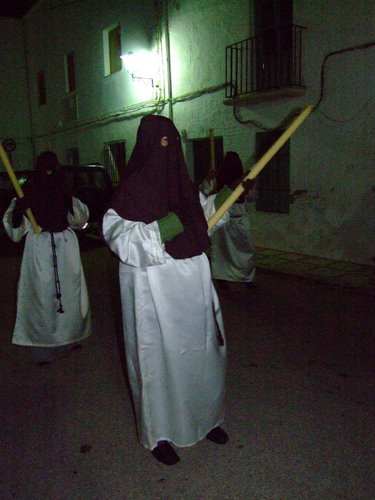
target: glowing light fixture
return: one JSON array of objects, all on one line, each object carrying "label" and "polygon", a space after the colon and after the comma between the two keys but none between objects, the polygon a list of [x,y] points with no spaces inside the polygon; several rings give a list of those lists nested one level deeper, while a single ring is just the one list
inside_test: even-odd
[{"label": "glowing light fixture", "polygon": [[148,81],[153,88],[155,86],[154,82],[156,73],[156,61],[155,54],[145,51],[141,51],[136,54],[130,51],[126,54],[120,56],[123,61],[125,68],[131,75],[133,80],[139,80],[145,83]]}]

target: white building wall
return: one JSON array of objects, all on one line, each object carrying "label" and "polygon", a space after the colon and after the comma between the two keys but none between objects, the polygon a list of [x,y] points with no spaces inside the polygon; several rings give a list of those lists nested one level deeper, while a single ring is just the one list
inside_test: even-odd
[{"label": "white building wall", "polygon": [[[16,19],[0,18],[0,59],[1,63],[0,80],[0,139],[1,143],[5,139],[13,139],[16,143],[16,148],[10,158],[15,169],[24,169],[31,168],[32,149],[30,125],[30,115],[28,101],[28,96],[25,59],[25,52],[23,40],[23,33],[22,20]],[[3,164],[0,169],[3,170]]]},{"label": "white building wall", "polygon": [[[328,60],[326,67],[324,98],[318,110],[300,127],[291,140],[291,191],[307,191],[300,197],[295,199],[289,214],[255,212],[253,216],[253,233],[255,245],[341,260],[370,264],[375,253],[375,179],[373,138],[375,117],[373,105],[375,82],[375,46],[366,50],[357,50],[334,56]],[[374,25],[374,5],[364,0],[354,4],[350,1],[304,2],[296,0],[294,7],[295,23],[308,27],[304,36],[303,67],[304,82],[308,90],[304,97],[249,106],[239,111],[241,120],[251,119],[267,127],[276,127],[292,112],[318,101],[320,93],[320,71],[324,57],[330,52],[373,41]],[[252,2],[238,2],[235,8],[225,2],[193,2],[178,2],[179,7],[170,17],[171,46],[185,48],[174,52],[185,55],[186,64],[179,62],[184,69],[183,78],[174,79],[174,95],[178,94],[180,89],[175,82],[180,82],[182,92],[192,91],[196,82],[206,86],[220,82],[223,76],[224,46],[248,37],[252,26]],[[254,164],[254,145],[255,133],[261,131],[252,125],[240,125],[234,118],[231,110],[222,105],[223,95],[218,92],[174,107],[174,118],[177,125],[187,131],[188,138],[207,136],[209,128],[214,127],[216,135],[224,136],[224,150],[237,150],[247,168]],[[196,51],[205,51],[207,44],[201,42],[200,34],[204,32],[204,40],[210,39],[209,54],[200,54],[199,64],[194,64]],[[228,29],[220,29],[224,37],[216,36],[216,30],[221,28],[224,21]],[[200,74],[210,67],[207,79]],[[177,16],[190,14],[190,21]],[[191,82],[190,90],[186,85],[186,80]],[[204,3],[208,9],[200,9]]]},{"label": "white building wall", "polygon": [[[108,76],[104,76],[103,30],[120,23],[122,32],[122,49],[126,52],[140,48],[147,49],[151,47],[153,31],[152,0],[141,0],[137,2],[138,9],[134,9],[134,3],[115,0],[85,0],[69,3],[58,1],[45,0],[37,3],[25,19],[28,46],[33,48],[28,57],[35,143],[38,151],[49,148],[54,149],[63,160],[67,147],[79,147],[82,162],[103,161],[103,143],[126,138],[129,132],[127,124],[121,121],[141,102],[156,99],[156,89],[135,86],[130,75],[125,69]],[[78,120],[71,122],[65,120],[66,92],[65,57],[70,51],[74,51],[76,72],[76,94],[78,105]],[[45,105],[39,106],[38,99],[37,74],[41,70],[45,70],[47,101]],[[131,131],[132,136],[137,125],[133,124]],[[149,16],[143,16],[148,11]]]},{"label": "white building wall", "polygon": [[[164,29],[162,46],[161,89],[153,89],[133,81],[125,69],[109,77],[103,77],[102,30],[120,21],[122,28],[123,52],[151,49],[155,34],[152,1],[125,2],[117,0],[64,3],[58,1],[46,0],[37,4],[26,19],[28,45],[33,47],[29,59],[29,73],[34,76],[31,81],[34,130],[38,150],[50,147],[63,156],[67,147],[79,146],[82,162],[102,161],[103,142],[126,138],[128,157],[133,147],[141,113],[158,112],[168,115],[171,109],[162,98],[168,96],[168,88],[164,88],[168,73]],[[375,251],[374,188],[375,184],[373,139],[374,125],[373,99],[375,50],[371,48],[332,56],[326,63],[324,96],[321,104],[291,138],[291,191],[307,191],[293,201],[289,214],[253,212],[253,234],[255,245],[340,260],[370,264]],[[252,124],[240,124],[234,117],[231,107],[223,105],[224,89],[217,90],[225,80],[225,46],[253,35],[252,23],[253,0],[168,0],[169,33],[170,37],[173,110],[173,120],[187,139],[207,137],[210,127],[224,140],[224,151],[237,150],[247,169],[254,164],[255,133],[261,131]],[[320,93],[320,73],[323,60],[328,53],[373,40],[375,12],[373,2],[341,0],[307,2],[294,0],[294,22],[307,28],[303,40],[303,76],[307,91],[305,96],[249,106],[238,111],[241,120],[252,120],[270,128],[279,126],[287,116],[309,104],[317,103]],[[79,120],[73,124],[64,124],[61,104],[65,90],[63,56],[71,50],[76,53]],[[42,110],[37,104],[36,73],[41,67],[46,69],[48,103]],[[136,106],[147,100],[149,107]],[[161,97],[159,108],[155,107],[157,97]],[[192,166],[187,147],[187,162]],[[48,10],[44,7],[54,4],[55,8]]]}]

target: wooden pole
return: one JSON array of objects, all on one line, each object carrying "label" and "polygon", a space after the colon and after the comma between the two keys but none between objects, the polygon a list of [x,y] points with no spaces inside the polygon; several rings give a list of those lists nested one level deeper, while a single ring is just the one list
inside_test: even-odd
[{"label": "wooden pole", "polygon": [[[283,133],[270,148],[251,169],[248,174],[244,177],[243,181],[250,179],[254,179],[286,142],[312,111],[314,107],[313,105],[308,105],[297,117],[287,129]],[[240,197],[244,190],[241,182],[237,187],[208,221],[208,229],[212,228],[235,202]]]},{"label": "wooden pole", "polygon": [[214,135],[214,130],[212,127],[209,132],[210,152],[210,170],[215,172],[215,176],[212,180],[212,186],[214,191],[216,191],[216,187],[217,183],[216,178],[217,173],[216,170],[215,146]]},{"label": "wooden pole", "polygon": [[[19,198],[23,198],[24,194],[16,176],[5,151],[1,143],[0,144],[0,156],[3,163],[10,179],[15,190]],[[30,208],[26,208],[26,214],[32,226],[35,233],[40,233],[40,229],[36,221]]]}]

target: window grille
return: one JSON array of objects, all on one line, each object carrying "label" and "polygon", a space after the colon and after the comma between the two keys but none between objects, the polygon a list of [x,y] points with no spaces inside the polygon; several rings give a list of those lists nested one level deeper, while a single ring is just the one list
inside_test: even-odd
[{"label": "window grille", "polygon": [[65,57],[65,61],[66,81],[66,90],[69,94],[70,93],[76,90],[75,68],[75,65],[74,52],[69,52]]},{"label": "window grille", "polygon": [[104,163],[105,167],[109,174],[113,184],[116,188],[119,184],[121,174],[126,166],[126,141],[122,140],[112,141],[104,144]]},{"label": "window grille", "polygon": [[46,102],[46,89],[45,74],[43,70],[42,70],[37,73],[38,88],[39,104],[40,106],[45,104]]},{"label": "window grille", "polygon": [[247,39],[235,43],[226,47],[226,97],[232,98],[246,94],[287,88],[304,89],[302,71],[302,34],[304,27],[292,25],[286,25],[269,30]]},{"label": "window grille", "polygon": [[[261,211],[281,213],[289,213],[290,199],[290,139],[284,145],[269,162],[259,174],[257,177],[256,184],[258,190],[259,196],[256,202],[256,210]],[[256,161],[258,161],[268,150],[285,130],[271,131],[256,133]]]}]

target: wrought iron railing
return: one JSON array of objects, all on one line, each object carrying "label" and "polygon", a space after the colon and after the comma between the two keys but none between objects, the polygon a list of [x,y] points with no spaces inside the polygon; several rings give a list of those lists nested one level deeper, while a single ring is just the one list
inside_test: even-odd
[{"label": "wrought iron railing", "polygon": [[268,91],[289,87],[303,87],[302,72],[302,33],[306,28],[295,25],[284,25],[275,29],[269,30],[226,47],[226,97],[231,98],[250,93]]}]

